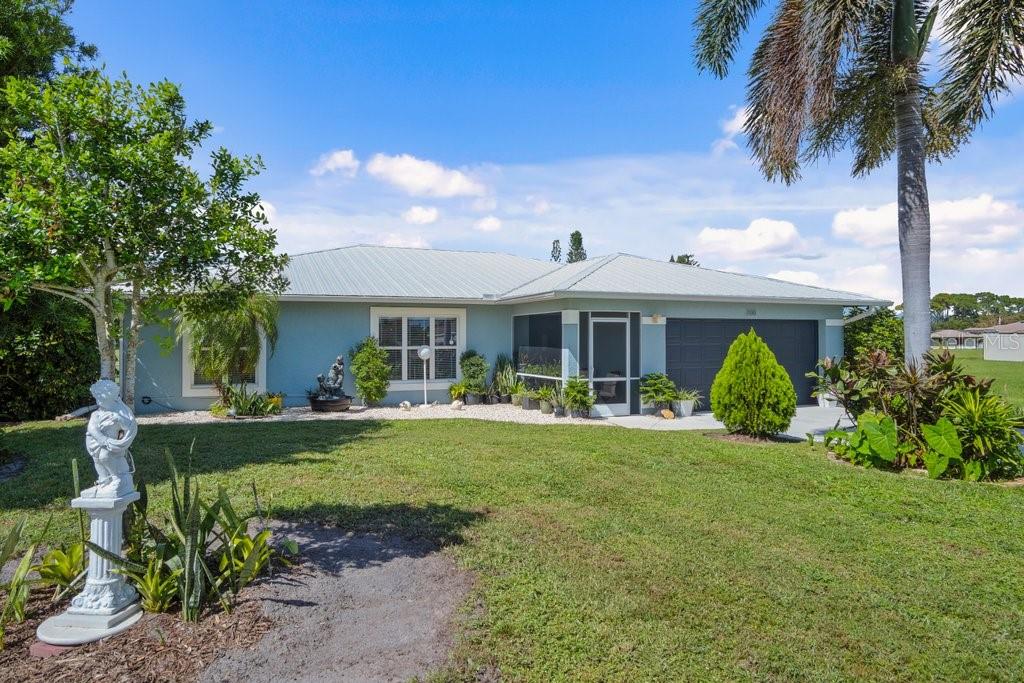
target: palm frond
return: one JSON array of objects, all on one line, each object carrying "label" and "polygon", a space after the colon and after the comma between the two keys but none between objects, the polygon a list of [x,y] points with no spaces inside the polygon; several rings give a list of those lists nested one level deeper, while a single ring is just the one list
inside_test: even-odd
[{"label": "palm frond", "polygon": [[965,128],[968,133],[990,116],[997,98],[1010,92],[1012,82],[1024,80],[1024,3],[1017,0],[945,0],[948,9],[941,38],[947,46],[941,61],[943,76],[938,86],[938,103],[942,124],[949,129]]},{"label": "palm frond", "polygon": [[805,19],[805,0],[783,0],[755,52],[749,72],[750,81],[748,95],[749,115],[746,126],[750,146],[761,167],[762,172],[770,181],[779,178],[788,184],[799,178],[799,155],[802,136],[807,124],[807,96],[810,85],[809,50]]},{"label": "palm frond", "polygon": [[695,23],[697,34],[695,42],[696,54],[696,62],[698,69],[711,71],[715,76],[722,78],[726,76],[740,39],[758,9],[764,4],[764,0],[702,0]]}]

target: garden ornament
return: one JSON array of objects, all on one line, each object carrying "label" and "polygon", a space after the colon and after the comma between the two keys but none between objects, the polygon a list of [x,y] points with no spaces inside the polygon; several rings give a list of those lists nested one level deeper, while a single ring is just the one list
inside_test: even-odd
[{"label": "garden ornament", "polygon": [[90,518],[90,542],[104,551],[102,555],[90,548],[84,589],[72,599],[70,607],[64,612],[45,620],[37,629],[37,636],[41,641],[55,645],[79,645],[103,639],[125,630],[138,621],[142,614],[136,590],[127,583],[110,556],[123,555],[123,517],[128,506],[141,497],[133,482],[134,465],[128,450],[138,431],[137,422],[131,410],[121,399],[118,384],[102,378],[89,388],[99,407],[91,415],[86,429],[85,446],[94,463],[98,478],[95,485],[82,491],[71,503],[72,508],[85,509]]}]

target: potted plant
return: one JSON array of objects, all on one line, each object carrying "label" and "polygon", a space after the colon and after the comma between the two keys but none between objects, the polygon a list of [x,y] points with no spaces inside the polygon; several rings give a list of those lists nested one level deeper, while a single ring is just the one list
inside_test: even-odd
[{"label": "potted plant", "polygon": [[554,404],[553,400],[554,390],[551,386],[546,385],[539,388],[536,392],[537,399],[539,403],[539,409],[542,414],[552,414],[554,410]]},{"label": "potted plant", "polygon": [[695,390],[683,388],[678,391],[675,401],[673,403],[673,409],[678,417],[688,417],[692,415],[695,407],[700,405],[703,397]]},{"label": "potted plant", "polygon": [[510,395],[510,403],[515,406],[522,407],[524,396],[527,390],[525,384],[517,378],[514,383],[510,385],[509,389]]},{"label": "potted plant", "polygon": [[463,382],[450,383],[449,392],[450,398],[454,401],[458,400],[464,402],[467,394],[467,385]]},{"label": "potted plant", "polygon": [[655,412],[659,412],[663,417],[671,418],[676,414],[672,412],[673,402],[677,400],[678,392],[672,380],[664,373],[650,373],[641,378],[640,391],[640,397],[642,403],[653,407]]},{"label": "potted plant", "polygon": [[523,393],[522,406],[525,410],[538,410],[540,407],[538,394],[536,390],[528,390]]},{"label": "potted plant", "polygon": [[553,415],[556,417],[564,417],[566,413],[565,410],[563,392],[561,386],[555,386],[553,388],[551,401],[553,406]]},{"label": "potted plant", "polygon": [[485,357],[474,350],[467,350],[460,357],[460,367],[463,381],[467,387],[466,404],[471,405],[480,403],[485,392],[488,367]]},{"label": "potted plant", "polygon": [[588,418],[595,401],[593,393],[586,378],[577,375],[567,380],[563,391],[564,403],[565,407],[573,417],[579,417]]},{"label": "potted plant", "polygon": [[492,385],[494,388],[494,393],[499,402],[504,403],[511,403],[512,390],[517,382],[518,378],[510,357],[504,354],[499,354],[495,360],[494,375]]}]

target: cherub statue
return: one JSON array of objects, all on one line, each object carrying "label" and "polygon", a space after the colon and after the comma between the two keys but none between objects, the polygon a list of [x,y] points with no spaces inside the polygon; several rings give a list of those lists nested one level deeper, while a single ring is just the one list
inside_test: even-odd
[{"label": "cherub statue", "polygon": [[132,474],[134,470],[128,450],[138,431],[137,422],[132,412],[121,399],[118,384],[102,378],[89,388],[99,407],[90,415],[86,435],[86,450],[92,458],[98,477],[96,485],[81,492],[82,498],[118,498],[135,490]]}]

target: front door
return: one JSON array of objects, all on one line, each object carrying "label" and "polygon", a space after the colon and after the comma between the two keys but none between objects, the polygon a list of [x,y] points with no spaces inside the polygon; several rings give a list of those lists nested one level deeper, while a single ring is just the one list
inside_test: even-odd
[{"label": "front door", "polygon": [[629,415],[629,390],[628,379],[629,375],[630,341],[628,318],[608,318],[592,317],[590,323],[590,353],[591,385],[595,393],[596,400],[593,412],[599,416]]}]

